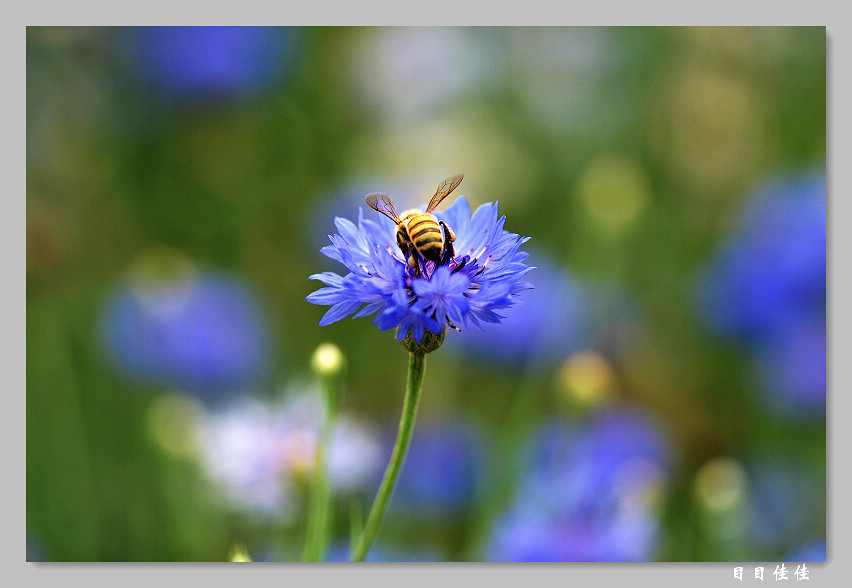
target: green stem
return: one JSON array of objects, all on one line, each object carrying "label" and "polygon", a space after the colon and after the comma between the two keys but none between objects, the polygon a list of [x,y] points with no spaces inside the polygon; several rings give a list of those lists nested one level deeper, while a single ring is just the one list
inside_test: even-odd
[{"label": "green stem", "polygon": [[330,437],[331,419],[327,415],[316,451],[313,476],[311,481],[310,498],[305,546],[302,560],[306,562],[316,562],[324,560],[329,534],[329,515],[331,496],[325,454]]},{"label": "green stem", "polygon": [[418,353],[410,352],[408,373],[407,386],[397,437],[389,463],[386,470],[379,489],[358,542],[353,547],[351,556],[352,562],[360,562],[364,560],[375,536],[394,487],[409,446],[417,411],[425,368],[425,353]]},{"label": "green stem", "polygon": [[323,418],[319,433],[311,482],[304,550],[302,560],[308,562],[324,561],[331,531],[331,507],[332,497],[327,462],[327,454],[330,450],[330,444],[334,424],[337,418],[342,384],[342,369],[327,370],[317,370],[321,381],[323,404]]}]

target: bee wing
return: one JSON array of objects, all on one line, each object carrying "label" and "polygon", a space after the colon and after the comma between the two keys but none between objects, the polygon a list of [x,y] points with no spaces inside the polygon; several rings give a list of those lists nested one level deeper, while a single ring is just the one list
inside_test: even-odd
[{"label": "bee wing", "polygon": [[461,182],[463,178],[463,174],[456,174],[442,181],[435,194],[430,201],[425,212],[429,213],[437,207],[443,199],[451,193]]},{"label": "bee wing", "polygon": [[375,210],[385,215],[393,221],[399,223],[400,219],[398,214],[389,195],[385,193],[371,193],[366,196],[366,203]]}]

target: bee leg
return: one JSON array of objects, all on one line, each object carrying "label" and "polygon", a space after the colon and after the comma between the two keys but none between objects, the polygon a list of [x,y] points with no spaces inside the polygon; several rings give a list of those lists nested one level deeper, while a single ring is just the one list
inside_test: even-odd
[{"label": "bee leg", "polygon": [[456,236],[454,232],[444,221],[439,221],[439,223],[445,231],[445,232],[448,236],[448,238],[449,242],[453,242],[456,240]]},{"label": "bee leg", "polygon": [[407,235],[402,229],[396,232],[396,240],[406,262],[415,273],[415,277],[419,275],[420,271],[416,249],[410,241],[408,240]]},{"label": "bee leg", "polygon": [[396,240],[399,247],[402,253],[404,258],[409,254],[410,247],[408,242],[403,235],[402,231],[398,231],[396,234]]},{"label": "bee leg", "polygon": [[454,248],[452,244],[456,238],[454,233],[444,221],[439,221],[439,224],[442,228],[444,244],[445,258],[450,258],[454,260],[455,254]]},{"label": "bee leg", "polygon": [[415,275],[419,275],[419,269],[417,261],[415,256],[411,254],[409,254],[407,260],[407,262],[409,266],[415,273]]},{"label": "bee leg", "polygon": [[408,265],[414,272],[415,277],[419,276],[421,272],[418,258],[418,254],[416,249],[413,244],[408,246],[407,261]]}]

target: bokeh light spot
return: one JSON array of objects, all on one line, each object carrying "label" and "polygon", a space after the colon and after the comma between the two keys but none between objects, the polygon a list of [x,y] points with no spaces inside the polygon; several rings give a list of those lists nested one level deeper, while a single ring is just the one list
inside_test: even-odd
[{"label": "bokeh light spot", "polygon": [[706,463],[700,468],[695,477],[695,490],[700,500],[709,508],[716,511],[729,511],[742,504],[746,492],[747,478],[745,470],[741,464],[732,458],[724,457],[717,457]]},{"label": "bokeh light spot", "polygon": [[151,403],[147,412],[147,423],[149,434],[159,447],[169,454],[176,457],[187,457],[193,455],[197,449],[194,432],[200,420],[204,418],[205,409],[202,403],[194,397],[181,394],[166,394],[156,397]]},{"label": "bokeh light spot", "polygon": [[760,94],[752,79],[708,66],[702,62],[688,61],[672,73],[667,106],[661,125],[669,134],[664,164],[669,167],[698,194],[730,188],[754,172],[768,147],[764,118],[771,105]]},{"label": "bokeh light spot", "polygon": [[336,374],[342,369],[344,361],[343,354],[337,346],[332,343],[325,342],[318,346],[311,359],[311,365],[314,372],[319,375],[323,376]]},{"label": "bokeh light spot", "polygon": [[572,356],[563,364],[560,375],[561,383],[566,394],[585,405],[596,405],[611,399],[614,393],[614,375],[608,362],[600,354],[590,351],[583,351]]},{"label": "bokeh light spot", "polygon": [[578,189],[579,198],[591,220],[604,229],[620,230],[628,226],[637,219],[647,204],[650,192],[649,181],[646,174],[639,164],[629,157],[618,154],[605,154],[592,162],[580,177]]}]

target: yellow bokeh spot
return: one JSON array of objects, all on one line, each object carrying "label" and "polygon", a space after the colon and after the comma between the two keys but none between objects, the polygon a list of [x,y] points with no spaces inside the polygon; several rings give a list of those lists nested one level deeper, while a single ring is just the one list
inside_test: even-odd
[{"label": "yellow bokeh spot", "polygon": [[637,219],[647,204],[650,190],[648,177],[643,169],[631,158],[618,154],[606,154],[593,161],[581,175],[578,187],[578,196],[586,212],[593,222],[605,229],[623,230]]},{"label": "yellow bokeh spot", "polygon": [[560,374],[560,378],[563,389],[569,397],[588,405],[599,404],[611,398],[614,392],[614,386],[615,382],[612,370],[605,358],[595,352],[585,351],[572,356],[563,364]]},{"label": "yellow bokeh spot", "polygon": [[739,181],[750,176],[764,158],[771,143],[766,131],[766,113],[770,111],[771,105],[754,80],[746,76],[710,66],[701,61],[685,61],[673,74],[666,90],[666,105],[659,124],[659,130],[667,134],[667,151],[662,154],[666,162],[693,191],[705,192],[723,189],[727,191]]},{"label": "yellow bokeh spot", "polygon": [[231,552],[229,558],[231,562],[252,562],[252,561],[245,546],[241,544],[236,544],[232,547]]},{"label": "yellow bokeh spot", "polygon": [[168,454],[178,457],[184,457],[193,455],[197,449],[195,434],[199,421],[204,417],[205,409],[202,403],[193,397],[180,394],[168,394],[157,397],[150,405],[147,412],[147,423],[149,434],[156,444]]},{"label": "yellow bokeh spot", "polygon": [[747,483],[747,476],[743,466],[733,459],[726,457],[717,457],[704,464],[698,471],[695,478],[695,491],[700,501],[710,509],[719,512],[731,511],[741,505],[745,495]]}]

